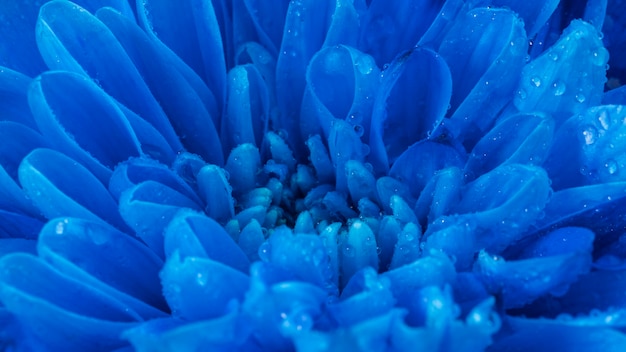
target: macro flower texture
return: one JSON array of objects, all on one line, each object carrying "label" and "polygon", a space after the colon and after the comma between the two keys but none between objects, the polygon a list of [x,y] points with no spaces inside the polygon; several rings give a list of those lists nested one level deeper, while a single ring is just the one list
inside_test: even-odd
[{"label": "macro flower texture", "polygon": [[394,0],[52,0],[0,0],[0,350],[14,351],[626,351],[626,85],[626,2],[619,0]]}]

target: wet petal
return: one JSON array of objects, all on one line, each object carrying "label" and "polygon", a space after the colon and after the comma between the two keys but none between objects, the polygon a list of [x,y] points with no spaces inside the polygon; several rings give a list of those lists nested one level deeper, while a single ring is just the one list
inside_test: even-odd
[{"label": "wet petal", "polygon": [[[163,287],[163,293],[172,311],[173,316],[191,320],[198,320],[219,317],[235,307],[236,302],[241,302],[250,282],[248,276],[230,267],[213,260],[202,258],[190,257],[182,258],[175,252],[166,262],[160,275]],[[229,285],[223,285],[226,281]]]},{"label": "wet petal", "polygon": [[383,71],[380,84],[381,86],[376,98],[372,115],[372,123],[369,137],[372,151],[372,162],[378,172],[385,171],[408,147],[416,142],[427,138],[443,120],[449,104],[452,90],[452,79],[448,68],[442,57],[430,50],[418,48],[403,53],[399,56]]}]

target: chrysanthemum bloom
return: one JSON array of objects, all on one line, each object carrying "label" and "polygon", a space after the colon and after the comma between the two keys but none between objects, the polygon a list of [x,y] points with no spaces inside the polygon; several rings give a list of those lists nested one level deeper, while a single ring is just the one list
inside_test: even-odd
[{"label": "chrysanthemum bloom", "polygon": [[47,1],[0,1],[0,326],[0,346],[5,350],[97,351],[233,351],[503,351],[626,351],[626,150],[626,90],[621,85],[626,76],[623,1],[405,0],[237,0]]}]

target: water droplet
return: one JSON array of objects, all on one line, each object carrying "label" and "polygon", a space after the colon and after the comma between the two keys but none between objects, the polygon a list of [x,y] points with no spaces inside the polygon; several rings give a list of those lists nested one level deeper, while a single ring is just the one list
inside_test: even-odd
[{"label": "water droplet", "polygon": [[616,174],[619,170],[619,167],[616,161],[611,159],[606,162],[605,166],[609,174],[612,175]]},{"label": "water droplet", "polygon": [[597,66],[603,66],[607,63],[609,54],[608,55],[608,51],[603,47],[601,47],[598,49],[593,51],[592,54],[592,63]]},{"label": "water droplet", "polygon": [[267,241],[260,245],[258,252],[259,256],[259,257],[262,261],[266,262],[270,262],[271,250],[271,244]]},{"label": "water droplet", "polygon": [[610,118],[607,112],[606,111],[602,111],[597,117],[603,129],[608,130],[610,126]]},{"label": "water droplet", "polygon": [[564,82],[559,80],[558,80],[554,82],[552,86],[554,90],[554,95],[556,96],[560,96],[564,94],[566,90],[566,86]]},{"label": "water droplet", "polygon": [[541,79],[539,77],[535,76],[530,79],[532,84],[536,87],[540,87],[541,85]]},{"label": "water droplet", "polygon": [[208,281],[208,277],[207,276],[202,274],[203,273],[198,273],[196,277],[196,281],[199,286],[206,286],[206,285]]},{"label": "water droplet", "polygon": [[559,54],[555,51],[551,51],[548,53],[548,57],[554,61],[558,61],[559,58]]},{"label": "water droplet", "polygon": [[527,98],[527,94],[525,90],[521,89],[517,91],[517,94],[519,98],[523,100]]},{"label": "water droplet", "polygon": [[589,125],[584,129],[582,133],[584,137],[585,143],[588,145],[595,143],[597,136],[597,129],[593,126]]},{"label": "water droplet", "polygon": [[581,94],[583,93],[579,93],[577,94],[576,94],[575,98],[579,103],[583,103],[586,99],[585,95]]}]

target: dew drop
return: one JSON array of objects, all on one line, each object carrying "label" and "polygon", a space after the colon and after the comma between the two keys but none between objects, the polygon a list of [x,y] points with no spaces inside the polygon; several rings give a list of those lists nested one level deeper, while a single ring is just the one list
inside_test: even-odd
[{"label": "dew drop", "polygon": [[521,89],[517,91],[517,94],[519,98],[523,100],[527,98],[527,94],[525,90]]},{"label": "dew drop", "polygon": [[586,99],[586,97],[581,93],[579,93],[575,95],[576,102],[577,100],[579,103],[583,103]]},{"label": "dew drop", "polygon": [[530,79],[532,83],[535,87],[540,87],[541,85],[541,79],[539,77],[535,76]]},{"label": "dew drop", "polygon": [[599,49],[593,51],[592,54],[592,63],[597,66],[604,66],[607,62],[608,56],[608,52],[604,47],[600,47]]},{"label": "dew drop", "polygon": [[584,137],[585,143],[588,145],[595,143],[597,135],[597,129],[593,126],[589,125],[582,132]]},{"label": "dew drop", "polygon": [[614,160],[611,159],[606,162],[605,166],[609,174],[612,175],[616,174],[619,170],[619,168],[617,162]]},{"label": "dew drop", "polygon": [[566,86],[564,82],[559,80],[558,80],[554,82],[552,86],[554,90],[554,95],[556,96],[560,96],[564,94],[566,90]]},{"label": "dew drop", "polygon": [[344,245],[346,246],[343,246],[342,251],[345,257],[353,258],[355,255],[355,251],[354,247],[348,244]]},{"label": "dew drop", "polygon": [[262,261],[266,262],[270,262],[271,250],[271,244],[267,241],[260,245],[258,252],[259,256],[259,257]]}]

